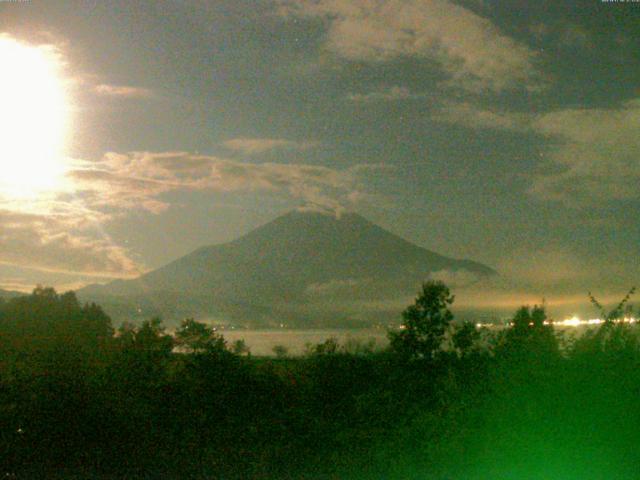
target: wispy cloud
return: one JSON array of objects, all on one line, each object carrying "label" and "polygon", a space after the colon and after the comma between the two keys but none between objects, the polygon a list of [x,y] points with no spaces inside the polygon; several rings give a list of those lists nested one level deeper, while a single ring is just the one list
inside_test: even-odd
[{"label": "wispy cloud", "polygon": [[346,97],[351,101],[361,103],[387,102],[424,99],[430,96],[426,93],[419,93],[411,92],[407,87],[399,86],[393,86],[386,89],[377,90],[365,93],[351,93]]},{"label": "wispy cloud", "polygon": [[582,26],[578,24],[568,23],[546,24],[548,23],[535,23],[529,26],[529,32],[538,40],[545,40],[549,42],[554,42],[556,46],[566,49],[587,48],[593,48],[594,44],[594,40],[589,32]]},{"label": "wispy cloud", "polygon": [[634,99],[613,108],[589,108],[563,109],[539,114],[485,109],[469,103],[446,103],[432,116],[435,120],[459,124],[472,128],[507,130],[535,134],[546,140],[542,162],[538,159],[540,172],[532,176],[529,193],[541,199],[559,201],[569,206],[578,207],[599,205],[603,200],[631,200],[640,198],[640,161],[640,138],[637,134],[640,128],[640,99]]},{"label": "wispy cloud", "polygon": [[567,109],[543,115],[537,118],[533,124],[533,128],[553,140],[548,148],[548,160],[557,168],[561,169],[560,173],[542,174],[535,177],[531,193],[545,199],[558,200],[570,205],[596,205],[603,200],[627,200],[640,198],[640,161],[640,138],[637,133],[640,129],[640,99],[625,102],[620,108],[606,109]]},{"label": "wispy cloud", "polygon": [[445,0],[278,0],[279,13],[286,17],[311,18],[323,18],[327,24],[326,49],[347,60],[367,62],[383,62],[405,57],[419,58],[435,62],[449,77],[451,85],[467,90],[477,92],[489,90],[497,92],[515,88],[539,89],[541,85],[540,77],[535,67],[536,53],[526,46],[504,34],[488,20],[455,3]]},{"label": "wispy cloud", "polygon": [[0,237],[0,263],[25,267],[30,267],[53,272],[81,273],[86,275],[111,277],[118,276],[131,276],[140,273],[138,268],[125,249],[113,244],[106,239],[93,236],[89,232],[78,227],[77,219],[61,216],[29,214],[4,210],[0,210],[0,223],[3,227]]},{"label": "wispy cloud", "polygon": [[531,130],[534,116],[528,113],[514,112],[495,109],[482,108],[470,102],[448,101],[443,101],[432,111],[431,118],[436,121],[461,125],[475,129],[490,129],[503,130],[522,131],[526,132]]},{"label": "wispy cloud", "polygon": [[168,193],[187,195],[194,192],[233,192],[237,193],[260,192],[278,195],[308,206],[338,212],[357,203],[367,202],[371,197],[364,185],[366,176],[383,166],[377,165],[359,165],[343,169],[301,164],[267,163],[253,163],[182,152],[132,152],[128,153],[108,153],[96,161],[75,160],[67,173],[67,188],[44,199],[31,202],[20,202],[0,196],[0,264],[32,268],[47,272],[72,273],[84,276],[113,277],[135,276],[145,270],[131,252],[111,239],[107,233],[110,222],[136,212],[159,214],[171,206]]},{"label": "wispy cloud", "polygon": [[85,201],[94,208],[143,209],[157,213],[169,207],[162,198],[162,194],[173,191],[200,191],[233,192],[263,191],[277,193],[312,204],[333,208],[351,204],[359,198],[364,198],[353,193],[365,193],[361,180],[363,172],[381,167],[374,165],[360,165],[341,170],[318,166],[299,164],[241,162],[217,157],[192,154],[185,152],[134,152],[125,154],[108,153],[99,162],[87,163],[83,169],[77,169],[69,173]]},{"label": "wispy cloud", "polygon": [[102,96],[118,98],[151,98],[154,93],[150,90],[145,88],[125,85],[117,85],[102,83],[95,85],[93,89],[95,93]]},{"label": "wispy cloud", "polygon": [[285,149],[302,151],[319,146],[318,142],[308,141],[295,141],[283,139],[269,138],[252,138],[240,137],[227,140],[222,145],[228,150],[235,152],[239,152],[246,155],[254,155],[277,149]]}]

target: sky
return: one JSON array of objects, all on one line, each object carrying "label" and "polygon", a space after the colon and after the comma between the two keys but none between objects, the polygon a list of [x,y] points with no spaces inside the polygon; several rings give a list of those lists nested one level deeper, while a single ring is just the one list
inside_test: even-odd
[{"label": "sky", "polygon": [[[587,1],[394,0],[38,1],[0,2],[0,63],[9,68],[2,99],[15,107],[0,111],[0,140],[10,146],[0,147],[0,288],[30,290],[37,282],[63,289],[137,275],[171,261],[201,246],[229,241],[290,210],[301,207],[355,212],[412,242],[447,256],[477,260],[497,269],[502,279],[493,296],[484,293],[473,298],[501,302],[546,298],[551,305],[585,301],[588,290],[606,299],[620,297],[640,279],[640,29],[640,3]],[[42,74],[34,67],[20,70],[29,53],[45,59]]]}]

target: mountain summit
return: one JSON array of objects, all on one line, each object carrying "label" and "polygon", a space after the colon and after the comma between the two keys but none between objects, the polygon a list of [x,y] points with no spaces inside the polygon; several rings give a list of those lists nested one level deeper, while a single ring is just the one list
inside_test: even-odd
[{"label": "mountain summit", "polygon": [[423,281],[434,275],[464,274],[468,279],[495,275],[495,270],[476,262],[449,258],[415,245],[370,222],[358,214],[348,213],[338,216],[315,212],[292,211],[228,243],[204,247],[134,280],[118,280],[105,285],[92,285],[77,292],[82,299],[100,301],[110,311],[111,304],[120,312],[127,305],[135,304],[138,311],[161,314],[168,319],[184,316],[213,317],[221,320],[264,325],[286,322],[301,325],[308,323],[340,323],[339,318],[353,317],[343,312],[352,311],[356,301],[384,300],[412,295]]}]

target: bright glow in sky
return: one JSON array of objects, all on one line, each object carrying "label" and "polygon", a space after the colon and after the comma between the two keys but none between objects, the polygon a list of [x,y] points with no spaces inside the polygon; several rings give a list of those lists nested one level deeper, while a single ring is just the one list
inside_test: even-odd
[{"label": "bright glow in sky", "polygon": [[2,137],[0,144],[0,159],[3,174],[0,178],[0,194],[11,199],[34,199],[44,192],[61,190],[65,168],[63,152],[68,125],[68,102],[61,73],[62,61],[51,47],[39,47],[21,43],[8,36],[0,36],[0,63],[3,67],[0,77],[0,130]]},{"label": "bright glow in sky", "polygon": [[[507,318],[520,306],[545,300],[551,317],[587,319],[593,310],[586,293],[595,290],[609,306],[640,279],[640,245],[640,144],[640,50],[639,9],[589,1],[579,18],[548,0],[529,2],[515,18],[507,2],[314,0],[260,1],[166,2],[168,9],[145,8],[133,2],[27,2],[0,8],[0,284],[29,291],[38,283],[60,287],[91,282],[94,275],[128,278],[134,272],[158,268],[204,245],[224,244],[296,208],[352,211],[419,246],[446,256],[477,261],[500,272],[498,279],[476,283],[453,271],[440,274],[457,296],[456,307]],[[415,293],[412,288],[393,299],[368,298],[367,308],[403,310]]]}]

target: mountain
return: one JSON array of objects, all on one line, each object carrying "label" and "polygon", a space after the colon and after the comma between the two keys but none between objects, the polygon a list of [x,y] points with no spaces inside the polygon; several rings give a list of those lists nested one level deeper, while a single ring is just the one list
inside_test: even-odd
[{"label": "mountain", "polygon": [[19,292],[0,289],[0,299],[5,299],[5,300],[24,295],[24,293]]},{"label": "mountain", "polygon": [[434,273],[479,278],[494,275],[496,271],[477,262],[448,258],[413,244],[372,223],[355,213],[348,213],[338,217],[322,213],[294,211],[284,215],[229,243],[203,247],[158,269],[131,280],[117,280],[105,285],[92,285],[78,291],[80,299],[101,302],[113,316],[140,314],[160,314],[167,320],[176,320],[185,316],[208,317],[226,321],[257,325],[285,323],[298,325],[311,324],[341,324],[348,320],[365,321],[358,312],[357,304],[409,296],[416,292],[421,282]]}]

